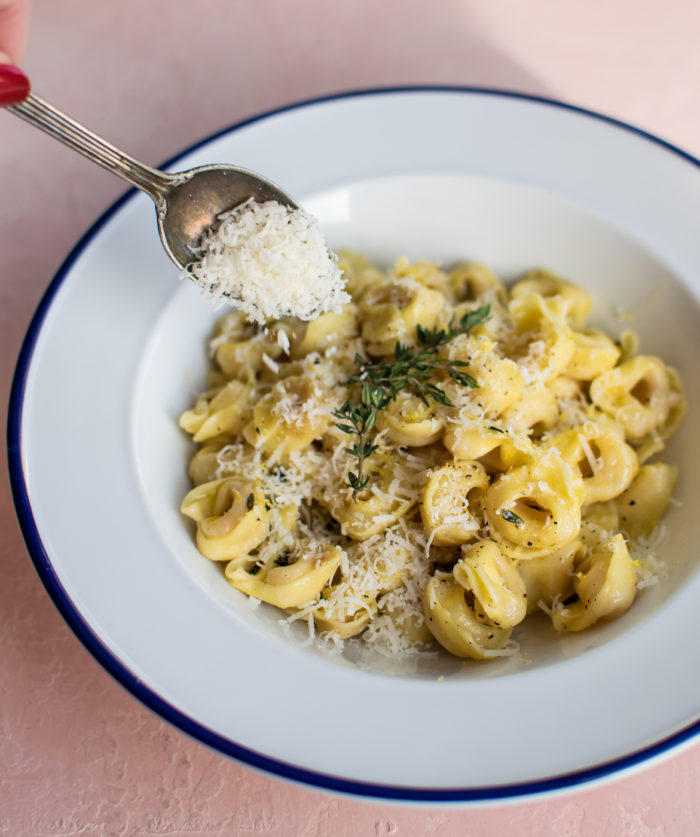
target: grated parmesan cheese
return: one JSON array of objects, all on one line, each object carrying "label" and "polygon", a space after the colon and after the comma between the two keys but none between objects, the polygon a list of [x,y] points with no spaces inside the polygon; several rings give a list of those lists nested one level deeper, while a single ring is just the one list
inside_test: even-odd
[{"label": "grated parmesan cheese", "polygon": [[262,356],[262,360],[265,364],[273,373],[278,374],[279,372],[279,364],[263,352]]},{"label": "grated parmesan cheese", "polygon": [[600,470],[602,463],[596,458],[588,441],[583,434],[579,433],[577,437],[592,473],[594,475]]},{"label": "grated parmesan cheese", "polygon": [[284,353],[288,355],[290,350],[290,344],[289,337],[283,328],[279,328],[276,334],[277,343],[283,351]]},{"label": "grated parmesan cheese", "polygon": [[336,257],[329,249],[315,219],[301,209],[292,209],[273,201],[257,204],[252,198],[220,216],[221,224],[202,241],[200,260],[187,267],[185,274],[215,298],[239,308],[252,321],[259,323],[287,316],[295,316],[303,320],[311,320],[328,311],[336,311],[351,298],[343,289],[343,281]]}]

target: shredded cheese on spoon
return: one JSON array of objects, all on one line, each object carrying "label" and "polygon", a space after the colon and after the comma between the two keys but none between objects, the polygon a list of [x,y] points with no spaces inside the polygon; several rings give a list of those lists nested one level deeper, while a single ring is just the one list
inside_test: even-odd
[{"label": "shredded cheese on spoon", "polygon": [[220,216],[220,225],[202,240],[200,260],[186,267],[186,275],[215,298],[241,309],[251,321],[259,323],[288,316],[310,321],[326,311],[336,311],[351,298],[344,290],[344,281],[335,256],[330,250],[314,218],[301,209],[293,209],[273,201],[257,204],[252,198]]}]

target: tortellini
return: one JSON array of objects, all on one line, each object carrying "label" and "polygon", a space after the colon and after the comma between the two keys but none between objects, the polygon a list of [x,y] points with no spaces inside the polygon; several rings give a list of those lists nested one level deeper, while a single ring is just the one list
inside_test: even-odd
[{"label": "tortellini", "polygon": [[421,502],[421,514],[424,528],[432,543],[437,546],[460,545],[473,539],[482,527],[474,507],[488,485],[489,480],[483,465],[476,461],[459,461],[446,464],[428,473],[427,479]]},{"label": "tortellini", "polygon": [[224,340],[219,342],[215,349],[215,357],[217,365],[226,378],[247,383],[254,383],[259,374],[270,362],[274,363],[284,353],[281,344],[269,335],[263,334],[256,334],[249,337],[233,341]]},{"label": "tortellini", "polygon": [[493,652],[504,648],[510,637],[511,630],[507,628],[500,628],[489,620],[482,612],[477,612],[469,602],[469,591],[455,580],[451,574],[437,572],[428,580],[424,595],[424,609],[427,615],[429,630],[443,647],[456,656],[470,658],[475,660],[486,659]]},{"label": "tortellini", "polygon": [[474,596],[474,608],[499,628],[512,628],[524,619],[527,609],[527,597],[525,584],[514,563],[504,555],[493,541],[487,540],[462,547],[462,557],[453,568],[453,578]]},{"label": "tortellini", "polygon": [[365,290],[374,285],[383,284],[386,280],[385,272],[376,267],[362,254],[341,248],[338,252],[338,265],[346,280],[346,290],[356,302],[360,299]]},{"label": "tortellini", "polygon": [[450,296],[450,282],[446,273],[437,265],[428,261],[421,261],[412,263],[405,256],[395,261],[394,274],[397,279],[411,279],[426,287],[439,292],[443,296]]},{"label": "tortellini", "polygon": [[583,480],[583,505],[605,501],[617,496],[629,486],[639,469],[639,462],[634,450],[626,443],[618,427],[608,422],[587,422],[580,426],[564,431],[548,440],[546,445],[557,451],[564,461],[576,468]]},{"label": "tortellini", "polygon": [[332,419],[326,406],[330,397],[321,384],[299,375],[280,380],[271,390],[259,400],[253,409],[251,419],[242,429],[242,433],[248,443],[255,448],[260,448],[267,454],[284,454],[305,448],[316,439],[321,437]]},{"label": "tortellini", "polygon": [[444,421],[437,416],[436,406],[424,403],[418,396],[405,392],[400,392],[395,399],[386,406],[379,414],[377,420],[377,426],[386,431],[390,440],[400,446],[420,447],[432,444],[441,438],[444,428]]},{"label": "tortellini", "polygon": [[612,339],[601,331],[588,329],[572,333],[572,339],[574,348],[563,374],[577,380],[590,381],[597,376],[612,369],[616,364],[621,355],[621,351]]},{"label": "tortellini", "polygon": [[568,317],[571,312],[571,305],[559,296],[547,298],[533,292],[512,298],[509,306],[516,328],[515,352],[521,368],[521,373],[528,382],[533,380],[547,382],[564,373],[574,354],[574,343]]},{"label": "tortellini", "polygon": [[598,376],[591,383],[590,397],[593,403],[613,419],[622,428],[627,439],[638,443],[653,433],[665,438],[670,427],[669,423],[683,400],[677,378],[661,359],[651,356],[639,355],[623,362],[620,366]]},{"label": "tortellini", "polygon": [[540,435],[553,427],[557,422],[560,412],[556,396],[552,389],[542,384],[536,384],[530,385],[522,391],[521,397],[501,414],[504,424],[517,433]]},{"label": "tortellini", "polygon": [[265,504],[265,499],[258,484],[248,479],[224,478],[197,486],[185,496],[181,508],[181,512],[197,523],[196,544],[201,553],[212,560],[226,560],[245,553],[259,546],[268,535]]},{"label": "tortellini", "polygon": [[373,479],[371,487],[354,497],[345,490],[342,478],[328,488],[324,487],[316,496],[318,503],[325,507],[340,525],[344,534],[355,540],[364,540],[385,530],[392,524],[407,514],[417,501],[409,485],[395,477],[393,457],[385,451],[379,451],[366,461],[367,475]]},{"label": "tortellini", "polygon": [[357,316],[357,307],[352,304],[346,304],[341,311],[324,313],[316,319],[309,322],[299,321],[293,331],[293,339],[291,349],[292,358],[303,358],[311,352],[321,352],[334,345],[338,345],[350,340],[357,335],[359,326]]},{"label": "tortellini", "polygon": [[[463,413],[467,412],[474,416],[485,415],[496,417],[518,402],[522,395],[524,386],[523,378],[520,369],[515,361],[502,356],[495,342],[487,336],[475,337],[471,335],[457,336],[451,344],[447,353],[449,358],[468,364],[470,373],[479,386],[460,393],[464,400]],[[447,389],[449,395],[454,396],[455,403],[460,399],[455,390],[458,385],[452,383]]]},{"label": "tortellini", "polygon": [[614,499],[614,505],[618,514],[620,529],[632,538],[649,535],[665,512],[677,479],[677,467],[666,463],[658,462],[643,465],[627,489]]},{"label": "tortellini", "polygon": [[529,271],[512,286],[510,293],[511,300],[517,300],[523,297],[534,295],[546,300],[554,299],[561,302],[567,319],[574,328],[582,329],[591,308],[592,300],[588,292],[551,272],[540,268]]},{"label": "tortellini", "polygon": [[584,630],[598,621],[613,618],[628,609],[636,597],[637,579],[633,562],[622,534],[618,533],[598,550],[576,565],[572,583],[576,598],[572,603],[556,602],[552,609],[552,619],[555,629],[562,632]]},{"label": "tortellini", "polygon": [[368,353],[375,355],[384,355],[393,353],[397,342],[412,343],[415,339],[417,325],[431,327],[435,324],[444,303],[444,298],[442,294],[423,285],[410,278],[406,278],[371,287],[365,292],[360,301],[359,313],[362,324],[361,334]]},{"label": "tortellini", "polygon": [[574,559],[580,543],[576,540],[546,555],[516,562],[517,569],[525,586],[527,614],[532,613],[543,607],[550,610],[555,600],[568,598],[573,592],[572,580]]},{"label": "tortellini", "polygon": [[581,517],[582,478],[554,451],[547,451],[528,464],[511,469],[497,478],[484,495],[484,510],[489,531],[504,553],[510,557],[522,559],[540,557],[572,541],[580,531]]},{"label": "tortellini", "polygon": [[261,567],[254,557],[246,556],[230,561],[225,568],[225,576],[233,586],[252,597],[284,609],[302,606],[306,602],[316,600],[340,564],[342,550],[337,546],[328,546],[320,550],[316,544],[301,542],[297,551],[300,553],[293,562],[287,563],[276,560]]},{"label": "tortellini", "polygon": [[249,400],[252,393],[253,387],[237,381],[229,381],[210,399],[205,396],[199,399],[192,409],[183,413],[180,419],[180,427],[192,434],[194,443],[204,442],[225,434],[235,436],[243,430],[250,412]]},{"label": "tortellini", "polygon": [[[508,287],[489,268],[471,260],[447,266],[401,258],[386,272],[359,254],[341,250],[338,261],[353,301],[308,323],[290,318],[254,327],[236,311],[219,318],[209,348],[213,363],[202,393],[178,420],[196,446],[187,469],[192,485],[180,509],[192,522],[196,548],[221,568],[225,581],[252,601],[279,609],[284,626],[302,625],[301,635],[337,653],[347,641],[360,642],[380,654],[408,655],[439,646],[459,658],[480,661],[517,653],[520,624],[537,614],[561,635],[585,630],[625,613],[649,578],[650,537],[671,501],[678,474],[675,465],[652,460],[678,426],[687,406],[679,373],[657,356],[639,354],[639,337],[628,329],[615,338],[587,324],[592,301],[588,291],[542,268],[530,270]],[[478,321],[469,331],[463,325],[469,315]]]},{"label": "tortellini", "polygon": [[483,300],[488,300],[491,304],[498,303],[505,305],[507,300],[507,294],[503,285],[495,274],[485,266],[475,262],[465,262],[453,268],[448,275],[448,283],[451,294],[455,302]]}]

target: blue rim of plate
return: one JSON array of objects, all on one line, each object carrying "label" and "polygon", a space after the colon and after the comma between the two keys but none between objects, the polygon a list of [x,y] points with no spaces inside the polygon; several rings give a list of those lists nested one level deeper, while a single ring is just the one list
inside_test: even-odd
[{"label": "blue rim of plate", "polygon": [[[47,287],[31,320],[18,357],[10,393],[7,432],[8,467],[15,508],[27,549],[43,584],[60,613],[81,642],[102,666],[137,699],[167,721],[200,742],[249,766],[291,781],[337,793],[398,802],[430,803],[491,802],[537,796],[593,783],[639,767],[700,735],[700,720],[654,744],[622,757],[585,769],[533,781],[497,786],[453,788],[425,788],[360,782],[304,769],[241,746],[217,734],[178,710],[140,682],[98,638],[70,599],[54,571],[34,519],[21,461],[22,411],[27,378],[34,351],[45,317],[62,282],[91,240],[138,190],[131,188],[102,214],[75,245]],[[237,123],[195,143],[165,162],[163,168],[171,167],[181,158],[222,136],[276,115],[333,101],[389,94],[436,93],[475,96],[490,96],[531,102],[566,110],[607,123],[654,143],[700,168],[700,159],[649,132],[612,117],[554,99],[493,88],[446,85],[413,85],[354,90],[302,101],[268,111]]]}]

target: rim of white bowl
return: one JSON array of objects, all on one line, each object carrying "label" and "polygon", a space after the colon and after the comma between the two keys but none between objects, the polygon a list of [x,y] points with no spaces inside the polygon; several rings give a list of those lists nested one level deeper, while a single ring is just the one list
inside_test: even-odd
[{"label": "rim of white bowl", "polygon": [[[65,590],[52,566],[34,518],[21,459],[22,423],[25,389],[35,347],[45,319],[56,294],[72,267],[95,236],[138,190],[132,188],[111,205],[80,238],[50,282],[35,311],[20,349],[10,392],[7,429],[7,448],[10,483],[16,512],[27,549],[42,582],[58,610],[77,637],[103,668],[136,698],[165,720],[200,742],[249,766],[288,780],[328,791],[367,798],[410,803],[494,803],[570,790],[602,781],[639,768],[693,740],[700,734],[700,721],[695,722],[651,745],[592,767],[532,781],[494,786],[453,788],[425,788],[356,781],[303,768],[246,748],[214,732],[176,708],[143,684],[98,637]],[[556,99],[495,88],[452,85],[411,85],[359,89],[304,100],[264,112],[234,124],[196,142],[165,162],[160,168],[170,168],[182,158],[219,138],[276,115],[346,99],[392,94],[434,93],[509,98],[566,110],[603,122],[647,140],[700,168],[700,159],[656,135],[616,118]]]}]

